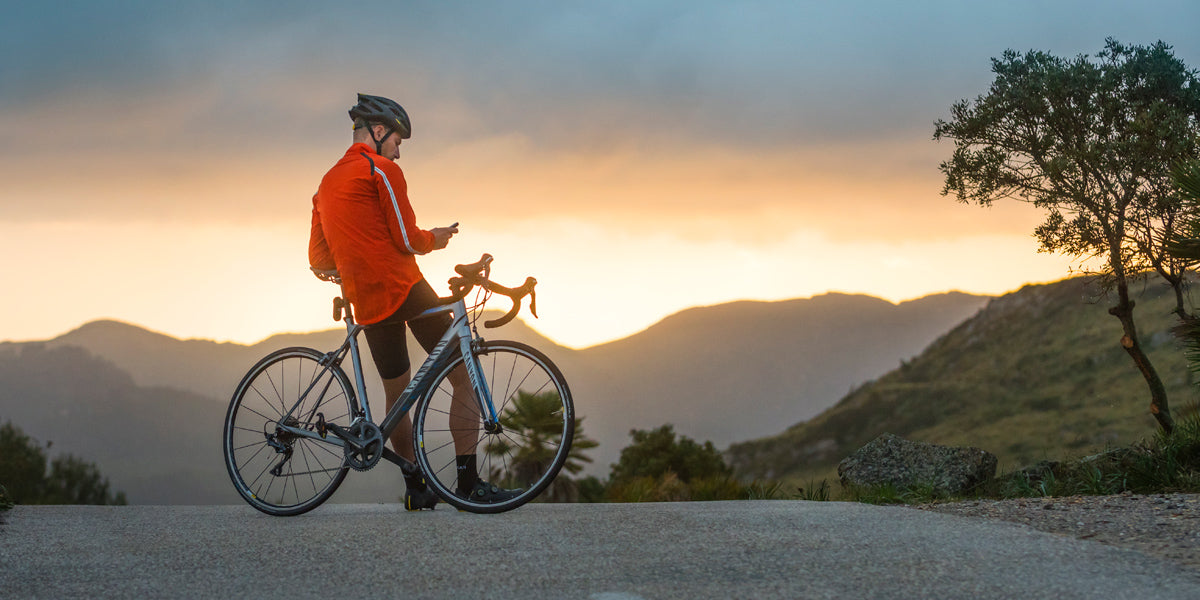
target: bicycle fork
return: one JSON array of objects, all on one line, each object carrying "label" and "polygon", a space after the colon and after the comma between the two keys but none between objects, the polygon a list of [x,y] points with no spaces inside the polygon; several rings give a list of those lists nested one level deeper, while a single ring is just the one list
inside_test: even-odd
[{"label": "bicycle fork", "polygon": [[491,391],[482,375],[482,366],[478,359],[478,355],[484,352],[482,340],[472,337],[461,341],[460,350],[465,358],[464,365],[471,386],[484,417],[483,421],[484,431],[490,434],[500,433],[501,429],[499,418],[494,405]]}]

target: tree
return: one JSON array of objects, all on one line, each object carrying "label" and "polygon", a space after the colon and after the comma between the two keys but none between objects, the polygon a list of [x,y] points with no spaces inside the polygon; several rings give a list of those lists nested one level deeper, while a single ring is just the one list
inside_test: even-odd
[{"label": "tree", "polygon": [[1109,38],[1094,62],[1085,55],[1068,60],[1035,50],[1022,55],[1010,50],[991,62],[996,76],[987,95],[954,104],[950,121],[937,120],[933,139],[955,140],[953,157],[939,165],[945,176],[943,195],[955,194],[961,202],[990,206],[995,200],[1008,199],[1030,203],[1047,211],[1046,219],[1035,231],[1041,251],[1065,253],[1084,263],[1091,258],[1107,289],[1115,292],[1116,300],[1109,312],[1120,321],[1124,333],[1120,341],[1147,383],[1151,398],[1150,410],[1165,431],[1174,429],[1166,391],[1139,340],[1129,288],[1132,279],[1154,270],[1175,287],[1179,316],[1186,317],[1182,289],[1188,261],[1166,253],[1166,242],[1196,208],[1181,203],[1177,189],[1171,185],[1171,164],[1200,155],[1200,80],[1161,41],[1148,47],[1128,46]]},{"label": "tree", "polygon": [[41,497],[46,465],[46,457],[40,446],[31,438],[10,422],[0,425],[0,484],[5,486],[8,496],[17,502],[28,502]]},{"label": "tree", "polygon": [[10,422],[0,425],[0,485],[5,491],[5,496],[13,502],[24,504],[127,504],[124,493],[110,494],[108,481],[100,473],[96,466],[72,455],[59,456],[53,460],[47,473],[46,455],[39,444]]},{"label": "tree", "polygon": [[700,478],[732,476],[732,470],[709,440],[701,445],[686,436],[677,437],[672,425],[666,424],[655,430],[631,430],[632,444],[621,450],[618,463],[612,466],[610,485],[642,477],[661,478],[670,473],[686,484]]},{"label": "tree", "polygon": [[51,464],[51,468],[45,479],[43,495],[40,503],[51,504],[123,505],[127,503],[123,492],[111,493],[108,480],[102,476],[98,468],[93,464],[69,454],[54,458]]}]

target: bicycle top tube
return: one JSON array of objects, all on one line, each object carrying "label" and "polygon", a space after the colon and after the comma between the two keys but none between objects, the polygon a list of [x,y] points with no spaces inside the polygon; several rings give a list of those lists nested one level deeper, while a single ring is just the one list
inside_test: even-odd
[{"label": "bicycle top tube", "polygon": [[454,312],[456,305],[454,304],[447,304],[430,308],[412,317],[410,320],[418,320],[446,313]]}]

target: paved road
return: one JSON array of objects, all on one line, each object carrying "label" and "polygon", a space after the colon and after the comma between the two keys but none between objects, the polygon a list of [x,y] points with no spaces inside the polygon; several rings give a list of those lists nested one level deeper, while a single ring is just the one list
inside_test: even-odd
[{"label": "paved road", "polygon": [[353,598],[547,598],[615,600],[689,598],[1088,598],[1200,598],[1200,574],[1157,562],[1138,552],[1042,533],[1016,524],[988,522],[895,507],[789,501],[654,504],[532,505],[504,515],[483,516],[457,512],[444,506],[433,512],[407,513],[395,505],[327,505],[299,518],[272,518],[244,506],[166,507],[18,507],[7,513],[0,528],[0,598],[103,598],[107,597],[204,598],[296,598],[342,596]]}]

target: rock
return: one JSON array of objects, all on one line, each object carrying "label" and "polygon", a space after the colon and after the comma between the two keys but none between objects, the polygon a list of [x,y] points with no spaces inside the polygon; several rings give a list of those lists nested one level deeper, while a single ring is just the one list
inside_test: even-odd
[{"label": "rock", "polygon": [[998,459],[992,454],[977,448],[949,447],[920,442],[913,442],[891,434],[885,433],[840,462],[837,471],[844,487],[869,487],[890,485],[897,489],[932,486],[934,493],[945,495],[961,495],[995,476]]}]

